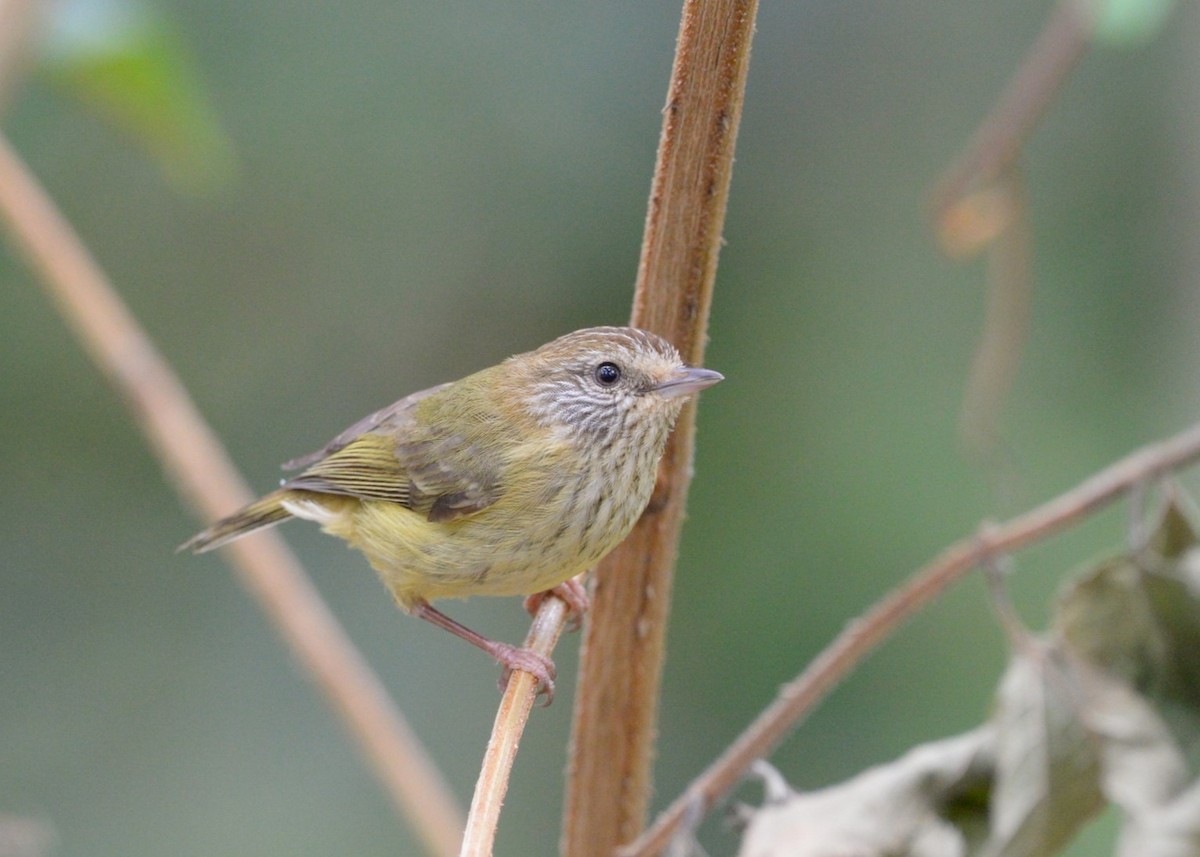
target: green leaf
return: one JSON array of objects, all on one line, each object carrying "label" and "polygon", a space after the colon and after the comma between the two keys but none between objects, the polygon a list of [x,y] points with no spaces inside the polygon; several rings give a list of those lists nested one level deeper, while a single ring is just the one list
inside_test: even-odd
[{"label": "green leaf", "polygon": [[1116,47],[1135,47],[1146,43],[1159,33],[1174,6],[1174,0],[1096,0],[1094,34],[1096,40]]},{"label": "green leaf", "polygon": [[196,69],[182,40],[163,18],[131,0],[69,0],[57,5],[40,56],[40,71],[147,151],[169,182],[178,189],[193,192],[208,191],[228,180],[233,170],[232,149],[211,108]]}]

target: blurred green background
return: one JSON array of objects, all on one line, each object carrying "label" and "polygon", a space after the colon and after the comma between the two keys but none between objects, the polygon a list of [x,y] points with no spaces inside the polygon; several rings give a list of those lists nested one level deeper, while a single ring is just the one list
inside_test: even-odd
[{"label": "blurred green background", "polygon": [[[1011,466],[1003,476],[968,461],[956,437],[957,410],[983,314],[984,268],[941,258],[924,217],[928,190],[993,101],[1048,15],[1049,2],[910,0],[762,4],[705,361],[729,379],[703,396],[689,518],[676,581],[654,806],[663,807],[851,617],[952,540],[1049,497],[1137,445],[1186,425],[1196,413],[1197,214],[1200,210],[1200,10],[1185,5],[1156,39],[1134,49],[1099,48],[1087,57],[1031,142],[1027,159],[1037,276],[1028,350],[1001,425]],[[276,463],[317,447],[352,420],[410,391],[459,376],[578,327],[626,321],[679,11],[679,3],[197,3],[157,0],[194,59],[235,158],[227,182],[200,194],[177,194],[148,157],[36,73],[8,95],[3,125],[174,365],[254,486],[267,491],[279,477]],[[172,549],[195,530],[131,422],[19,260],[0,250],[0,811],[42,820],[57,832],[56,855],[392,855],[418,852],[335,719],[218,557],[175,556]],[[974,577],[928,611],[853,676],[774,756],[785,776],[802,788],[829,783],[983,719],[1006,652],[981,583]],[[467,802],[497,702],[495,666],[463,644],[399,615],[363,560],[309,526],[285,528],[319,586]],[[578,639],[560,647],[560,702],[533,716],[502,819],[498,854],[554,853]],[[1124,541],[1123,509],[1018,556],[1012,593],[1026,620],[1039,627],[1063,573]],[[498,638],[517,641],[527,625],[518,601],[480,600],[446,605],[454,616]],[[702,832],[714,856],[737,847],[717,817]],[[1094,853],[1112,819],[1087,832],[1075,853]]]}]

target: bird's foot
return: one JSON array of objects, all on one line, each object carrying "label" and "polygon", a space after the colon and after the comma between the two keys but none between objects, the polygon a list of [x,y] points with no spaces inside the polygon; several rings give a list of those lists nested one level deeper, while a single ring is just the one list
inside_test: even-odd
[{"label": "bird's foot", "polygon": [[564,602],[568,609],[568,631],[578,631],[582,624],[584,614],[590,609],[590,598],[584,585],[577,578],[572,578],[550,589],[532,594],[526,598],[524,604],[525,608],[531,615],[535,615],[547,597],[553,596],[558,598]]},{"label": "bird's foot", "polygon": [[537,681],[535,696],[544,695],[542,706],[548,706],[553,702],[556,672],[556,667],[552,660],[548,657],[528,648],[519,647],[504,643],[493,642],[490,652],[503,667],[502,674],[498,684],[501,692],[505,691],[513,671],[517,670],[531,674]]},{"label": "bird's foot", "polygon": [[545,694],[544,706],[552,703],[556,670],[552,659],[533,650],[491,640],[466,627],[447,616],[424,600],[414,601],[408,609],[415,615],[452,633],[495,658],[504,668],[499,684],[502,693],[506,687],[512,671],[519,670],[529,673],[537,680],[536,695]]}]

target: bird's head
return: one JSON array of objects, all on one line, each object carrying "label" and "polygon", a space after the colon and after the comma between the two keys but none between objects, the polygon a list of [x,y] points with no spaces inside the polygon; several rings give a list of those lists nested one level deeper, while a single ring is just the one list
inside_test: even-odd
[{"label": "bird's head", "polygon": [[533,391],[529,398],[529,413],[540,423],[572,435],[603,443],[622,436],[636,437],[648,435],[660,444],[674,423],[688,395],[719,382],[724,377],[714,371],[686,366],[675,348],[659,335],[629,327],[599,327],[574,331],[533,351],[510,359]]}]

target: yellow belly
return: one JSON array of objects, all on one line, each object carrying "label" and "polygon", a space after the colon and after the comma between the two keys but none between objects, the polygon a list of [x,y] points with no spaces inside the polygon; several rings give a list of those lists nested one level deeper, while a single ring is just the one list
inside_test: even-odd
[{"label": "yellow belly", "polygon": [[[416,601],[475,595],[524,595],[549,589],[592,566],[623,539],[642,512],[653,486],[652,468],[647,479],[642,472],[624,480],[577,477],[537,486],[535,491],[512,490],[493,505],[469,517],[450,522],[429,522],[424,516],[391,502],[308,494],[307,498],[327,511],[325,516],[304,515],[321,521],[324,530],[343,539],[364,553],[402,608],[410,609]],[[627,486],[620,495],[614,494],[613,485]]]}]

